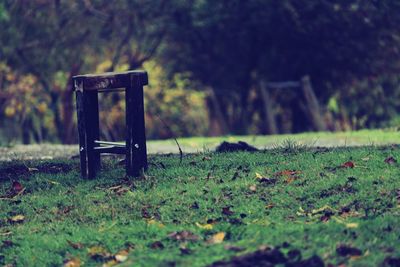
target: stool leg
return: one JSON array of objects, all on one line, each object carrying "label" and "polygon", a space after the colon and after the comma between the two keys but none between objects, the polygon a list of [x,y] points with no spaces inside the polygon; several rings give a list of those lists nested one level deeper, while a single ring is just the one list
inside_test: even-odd
[{"label": "stool leg", "polygon": [[98,110],[98,100],[97,91],[84,91],[83,95],[84,99],[84,110],[86,125],[86,140],[87,162],[87,169],[88,167],[87,176],[89,178],[95,178],[96,174],[96,170],[97,170],[100,164],[100,157],[99,159],[100,154],[94,150],[95,145],[94,141],[99,138],[98,133],[99,135]]},{"label": "stool leg", "polygon": [[87,176],[87,163],[86,142],[86,128],[84,110],[83,92],[79,91],[76,91],[76,98],[77,114],[78,134],[79,142],[80,164],[80,168],[82,177],[86,178]]},{"label": "stool leg", "polygon": [[[90,124],[89,124],[92,131],[93,139],[96,140],[100,140],[99,123],[99,113],[98,96],[98,92],[96,91],[91,91],[89,94],[90,99],[91,103],[91,116],[92,120]],[[100,154],[98,151],[94,151],[94,163],[96,170],[99,170],[101,166]],[[94,142],[93,145],[95,146]]]},{"label": "stool leg", "polygon": [[126,170],[128,175],[139,176],[141,169],[147,170],[147,152],[146,147],[145,126],[144,113],[143,90],[143,86],[140,79],[136,76],[132,74],[130,86],[126,90],[126,123],[127,127],[126,152]]}]

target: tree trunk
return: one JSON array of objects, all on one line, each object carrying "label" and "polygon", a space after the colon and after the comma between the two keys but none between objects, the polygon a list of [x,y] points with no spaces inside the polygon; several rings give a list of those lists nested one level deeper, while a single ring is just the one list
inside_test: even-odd
[{"label": "tree trunk", "polygon": [[235,106],[233,112],[232,116],[233,116],[231,129],[233,134],[242,135],[248,134],[247,133],[248,128],[250,121],[251,123],[251,115],[253,114],[249,114],[248,109],[249,101],[248,99],[249,95],[248,90],[244,90],[240,95],[239,103]]},{"label": "tree trunk", "polygon": [[266,127],[267,133],[270,134],[278,134],[278,128],[276,124],[275,115],[273,109],[273,102],[267,89],[265,81],[261,80],[260,83],[260,87],[259,87],[263,105],[264,119]]},{"label": "tree trunk", "polygon": [[207,95],[206,102],[208,107],[209,115],[209,130],[208,135],[213,136],[215,136],[224,135],[228,133],[228,129],[227,120],[222,111],[221,105],[212,88],[211,88],[207,90]]},{"label": "tree trunk", "polygon": [[62,119],[63,129],[61,137],[62,143],[66,144],[70,144],[75,143],[76,138],[75,137],[75,129],[73,123],[73,116],[74,112],[73,99],[74,92],[73,91],[72,77],[78,74],[80,70],[82,64],[80,63],[75,65],[71,68],[69,76],[68,81],[62,95],[62,103],[63,117]]},{"label": "tree trunk", "polygon": [[312,88],[312,87],[309,76],[304,76],[301,81],[302,83],[302,89],[304,97],[306,101],[309,113],[310,118],[315,129],[315,130],[320,131],[326,131],[327,129],[318,100]]}]

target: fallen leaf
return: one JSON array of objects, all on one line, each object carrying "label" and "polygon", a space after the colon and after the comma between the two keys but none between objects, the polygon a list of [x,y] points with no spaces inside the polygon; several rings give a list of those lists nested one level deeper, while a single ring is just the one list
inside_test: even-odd
[{"label": "fallen leaf", "polygon": [[222,214],[227,215],[225,216],[230,216],[234,214],[234,212],[230,210],[230,207],[223,207],[222,210]]},{"label": "fallen leaf", "polygon": [[272,185],[276,183],[277,181],[277,179],[275,178],[270,178],[264,177],[262,178],[261,178],[258,180],[260,183],[268,185]]},{"label": "fallen leaf", "polygon": [[179,231],[177,232],[173,232],[168,235],[169,238],[174,239],[178,241],[195,241],[199,240],[199,237],[193,233],[189,231]]},{"label": "fallen leaf", "polygon": [[23,215],[16,215],[10,218],[9,219],[10,222],[15,223],[20,223],[24,221],[25,220],[25,216]]},{"label": "fallen leaf", "polygon": [[294,177],[290,177],[285,180],[285,181],[288,185],[289,184],[296,180],[296,178]]},{"label": "fallen leaf", "polygon": [[123,262],[127,260],[128,258],[129,250],[127,249],[123,249],[125,250],[122,250],[118,252],[114,255],[115,260],[119,262]]},{"label": "fallen leaf", "polygon": [[298,212],[297,210],[296,215],[301,216],[306,216],[307,214],[303,208],[301,207],[299,207]]},{"label": "fallen leaf", "polygon": [[272,204],[268,204],[264,207],[267,209],[270,209],[274,207],[274,204],[270,203]]},{"label": "fallen leaf", "polygon": [[321,222],[328,222],[330,220],[331,216],[332,215],[323,215],[320,219]]},{"label": "fallen leaf", "polygon": [[197,222],[195,223],[196,225],[197,226],[202,229],[208,230],[212,230],[213,229],[213,225],[208,223],[203,225]]},{"label": "fallen leaf", "polygon": [[24,188],[20,182],[14,180],[12,184],[12,190],[14,193],[18,193],[22,191],[23,189],[24,191]]},{"label": "fallen leaf", "polygon": [[392,156],[388,157],[383,161],[386,163],[391,165],[397,163],[397,160]]},{"label": "fallen leaf", "polygon": [[348,228],[358,228],[358,225],[360,224],[356,223],[347,223],[346,226]]},{"label": "fallen leaf", "polygon": [[79,258],[74,258],[64,261],[63,267],[79,267],[81,266],[81,262]]},{"label": "fallen leaf", "polygon": [[226,234],[223,232],[219,232],[215,234],[208,240],[209,245],[210,244],[219,244],[223,242]]},{"label": "fallen leaf", "polygon": [[192,209],[199,209],[200,208],[198,202],[194,202],[191,206]]},{"label": "fallen leaf", "polygon": [[68,243],[72,248],[77,249],[81,249],[83,248],[83,244],[78,242],[73,242],[69,240],[67,240]]},{"label": "fallen leaf", "polygon": [[147,209],[146,208],[142,208],[141,212],[142,218],[149,219],[151,218],[151,216]]},{"label": "fallen leaf", "polygon": [[342,168],[354,168],[355,166],[354,162],[350,161],[348,161],[342,164]]},{"label": "fallen leaf", "polygon": [[261,179],[266,178],[257,172],[255,174],[257,179]]},{"label": "fallen leaf", "polygon": [[28,171],[31,172],[37,172],[40,170],[37,168],[32,168],[28,167]]},{"label": "fallen leaf", "polygon": [[115,266],[119,264],[119,262],[113,258],[109,260],[104,263],[103,263],[102,267],[110,267]]},{"label": "fallen leaf", "polygon": [[284,171],[280,171],[274,174],[276,175],[273,176],[282,176],[289,177],[297,175],[301,173],[301,171],[291,170],[282,170]]},{"label": "fallen leaf", "polygon": [[101,260],[108,259],[112,256],[104,247],[98,246],[93,246],[88,249],[88,254],[92,259],[97,260]]},{"label": "fallen leaf", "polygon": [[362,255],[362,251],[360,249],[345,245],[341,245],[337,247],[336,251],[338,255],[343,256],[358,256]]},{"label": "fallen leaf", "polygon": [[151,219],[147,221],[147,224],[150,225],[154,225],[160,227],[158,228],[162,228],[166,226],[160,222],[157,221],[153,219]]},{"label": "fallen leaf", "polygon": [[273,247],[269,245],[260,245],[258,248],[258,250],[262,251],[266,251],[274,249],[273,248]]},{"label": "fallen leaf", "polygon": [[160,241],[157,241],[153,242],[151,245],[150,243],[150,248],[155,249],[163,249],[164,247],[163,243]]},{"label": "fallen leaf", "polygon": [[322,213],[326,213],[328,212],[334,214],[335,211],[336,210],[331,207],[327,205],[324,205],[324,206],[318,209],[313,209],[311,212],[312,215],[320,214]]},{"label": "fallen leaf", "polygon": [[193,251],[185,246],[183,246],[179,248],[181,253],[181,254],[186,255],[190,255],[192,252]]}]

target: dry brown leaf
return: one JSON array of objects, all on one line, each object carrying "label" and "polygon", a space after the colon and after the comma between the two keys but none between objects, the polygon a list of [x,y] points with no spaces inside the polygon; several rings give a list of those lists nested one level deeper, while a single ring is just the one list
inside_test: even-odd
[{"label": "dry brown leaf", "polygon": [[195,235],[195,234],[189,231],[180,231],[178,232],[174,232],[169,234],[168,237],[172,239],[174,239],[180,241],[195,241],[199,240],[199,236]]},{"label": "dry brown leaf", "polygon": [[266,209],[270,209],[274,207],[274,204],[270,203],[271,204],[267,204],[265,207]]},{"label": "dry brown leaf", "polygon": [[15,193],[18,193],[22,191],[23,189],[24,191],[24,188],[21,183],[17,181],[13,181],[11,190]]},{"label": "dry brown leaf", "polygon": [[284,171],[280,171],[276,173],[275,172],[275,176],[279,176],[290,177],[295,176],[301,174],[301,171],[291,170],[282,170]]},{"label": "dry brown leaf", "polygon": [[78,242],[73,242],[69,240],[67,240],[68,243],[72,248],[77,249],[81,249],[83,248],[83,244]]},{"label": "dry brown leaf", "polygon": [[79,258],[71,258],[73,259],[66,260],[63,265],[63,267],[79,267],[81,266],[81,262]]},{"label": "dry brown leaf", "polygon": [[386,163],[391,165],[396,163],[398,161],[392,156],[388,157],[383,161]]},{"label": "dry brown leaf", "polygon": [[355,166],[354,162],[350,161],[346,161],[348,162],[343,163],[341,167],[346,168],[354,168]]},{"label": "dry brown leaf", "polygon": [[102,259],[100,260],[106,259],[111,257],[111,255],[104,247],[98,246],[93,246],[88,249],[88,254],[91,258],[96,259]]}]

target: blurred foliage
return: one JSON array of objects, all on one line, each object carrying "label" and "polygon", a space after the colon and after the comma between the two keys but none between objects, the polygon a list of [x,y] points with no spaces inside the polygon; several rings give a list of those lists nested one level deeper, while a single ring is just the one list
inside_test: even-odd
[{"label": "blurred foliage", "polygon": [[[144,68],[150,72],[150,83],[144,90],[146,117],[146,134],[148,138],[155,139],[188,136],[207,135],[208,123],[207,111],[205,105],[205,93],[193,90],[191,80],[187,78],[185,74],[176,74],[172,80],[167,79],[164,70],[152,60],[144,64]],[[102,135],[109,140],[123,140],[125,132],[125,102],[123,93],[104,93],[100,95],[100,119],[102,126]],[[123,71],[124,67],[117,70]],[[107,62],[103,65],[107,66]]]},{"label": "blurred foliage", "polygon": [[[143,65],[151,74],[150,84],[145,89],[146,129],[148,138],[156,139],[161,138],[169,138],[175,136],[187,136],[206,135],[208,127],[207,111],[205,105],[205,94],[190,88],[191,82],[185,75],[176,74],[173,80],[168,80],[161,66],[157,65],[153,60]],[[51,100],[33,75],[19,75],[14,72],[5,64],[0,64],[0,71],[0,89],[0,115],[3,119],[0,125],[3,135],[1,142],[9,143],[13,141],[23,140],[24,126],[29,128],[30,141],[40,142],[44,140],[52,141],[56,137],[52,111],[48,107]],[[101,130],[102,137],[111,140],[123,140],[125,133],[125,108],[124,93],[114,93],[103,93],[99,95]],[[56,76],[56,84],[65,82],[66,74],[59,71]],[[96,68],[101,73],[110,63],[105,61]],[[122,71],[126,70],[127,66],[118,66],[117,70]]]},{"label": "blurred foliage", "polygon": [[382,75],[377,77],[372,77],[368,79],[356,80],[346,86],[345,90],[341,90],[338,99],[340,107],[335,113],[339,110],[347,112],[349,118],[354,129],[369,128],[377,128],[393,126],[400,127],[400,75]]},{"label": "blurred foliage", "polygon": [[[31,139],[37,142],[45,140],[52,140],[55,134],[51,111],[48,107],[51,100],[37,81],[36,77],[32,75],[23,75],[14,71],[4,63],[0,63],[0,86],[2,89],[0,92],[0,109],[1,113],[0,117],[3,118],[0,122],[0,127],[6,140],[0,140],[10,142],[12,137],[13,140],[19,139],[27,142]],[[31,131],[24,131],[25,127]]]},{"label": "blurred foliage", "polygon": [[[397,124],[400,120],[398,99],[400,79],[400,2],[396,0],[377,1],[357,0],[247,0],[122,0],[118,1],[90,0],[78,1],[56,0],[5,0],[0,2],[0,55],[1,59],[0,104],[0,128],[4,137],[25,142],[58,141],[66,143],[76,142],[76,122],[71,77],[80,73],[96,73],[141,68],[149,71],[150,83],[145,92],[147,130],[149,138],[165,138],[173,136],[228,134],[268,133],[265,102],[260,95],[260,81],[298,81],[305,75],[309,75],[330,130],[343,130],[367,127],[383,127]],[[269,89],[279,133],[312,130],[298,90]],[[114,140],[124,135],[124,104],[122,95],[101,94],[103,137]]]},{"label": "blurred foliage", "polygon": [[[238,96],[241,101],[234,106],[239,115],[231,113],[225,109],[228,105],[221,103],[227,121],[231,121],[230,130],[236,133],[247,133],[250,119],[254,111],[260,113],[261,106],[252,112],[248,109],[251,89],[262,79],[270,81],[298,80],[305,75],[310,75],[318,97],[326,104],[332,96],[354,80],[389,73],[399,73],[400,37],[400,2],[395,0],[382,1],[344,0],[329,1],[325,0],[251,0],[247,1],[233,0],[224,0],[218,1],[208,0],[194,1],[179,1],[174,21],[174,29],[167,48],[165,64],[169,64],[170,70],[191,71],[194,78],[213,89],[219,98],[227,97],[231,100]],[[303,126],[299,131],[308,129]]]}]

